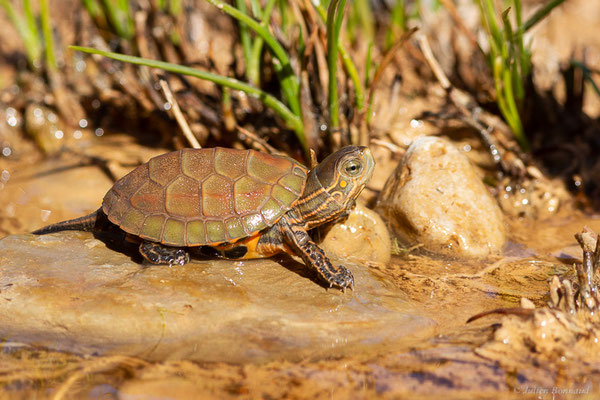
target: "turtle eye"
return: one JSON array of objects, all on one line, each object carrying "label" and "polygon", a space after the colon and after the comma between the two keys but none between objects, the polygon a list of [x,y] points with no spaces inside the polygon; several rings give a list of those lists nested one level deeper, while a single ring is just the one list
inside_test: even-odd
[{"label": "turtle eye", "polygon": [[362,171],[363,167],[361,162],[357,159],[351,159],[353,160],[346,161],[343,166],[343,169],[345,173],[349,176],[354,177],[359,175]]}]

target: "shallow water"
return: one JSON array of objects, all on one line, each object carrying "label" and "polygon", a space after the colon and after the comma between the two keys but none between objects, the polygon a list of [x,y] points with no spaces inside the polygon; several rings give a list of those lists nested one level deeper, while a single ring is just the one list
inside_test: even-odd
[{"label": "shallow water", "polygon": [[[543,221],[512,220],[510,242],[503,255],[481,260],[457,260],[415,252],[393,258],[389,264],[348,264],[356,279],[356,289],[343,293],[318,286],[292,258],[239,262],[199,260],[182,268],[141,268],[133,254],[116,251],[88,233],[70,232],[47,236],[13,235],[0,240],[0,305],[2,348],[0,355],[0,398],[197,398],[202,397],[295,398],[418,397],[441,396],[452,398],[508,397],[523,398],[526,387],[585,389],[593,383],[591,395],[598,392],[599,372],[593,365],[585,375],[571,376],[567,370],[558,374],[553,366],[512,364],[480,356],[474,350],[492,338],[493,325],[502,319],[493,315],[467,325],[465,320],[481,311],[518,306],[522,296],[542,307],[548,299],[548,279],[554,274],[565,274],[582,255],[573,236],[585,226],[600,232],[600,218],[566,211]],[[93,210],[109,183],[94,185],[75,194],[82,202],[59,201],[83,178],[71,169],[48,176],[35,175],[49,165],[41,165],[21,173],[32,178],[22,179],[15,173],[0,192],[0,203],[8,205],[0,216],[0,225],[6,234],[25,232],[51,221],[81,214],[81,203]],[[55,193],[39,189],[59,183]],[[50,211],[48,204],[64,208]]]}]

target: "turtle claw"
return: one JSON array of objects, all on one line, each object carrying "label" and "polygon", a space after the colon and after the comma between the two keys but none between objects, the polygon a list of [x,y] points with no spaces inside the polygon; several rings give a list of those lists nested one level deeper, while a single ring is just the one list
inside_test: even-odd
[{"label": "turtle claw", "polygon": [[187,252],[181,249],[178,249],[177,251],[172,254],[168,255],[163,258],[169,265],[170,268],[174,264],[176,264],[182,266],[189,262],[189,256]]},{"label": "turtle claw", "polygon": [[348,269],[343,266],[337,266],[338,271],[333,275],[329,279],[330,287],[337,287],[345,293],[346,289],[354,289],[354,278],[352,274]]}]

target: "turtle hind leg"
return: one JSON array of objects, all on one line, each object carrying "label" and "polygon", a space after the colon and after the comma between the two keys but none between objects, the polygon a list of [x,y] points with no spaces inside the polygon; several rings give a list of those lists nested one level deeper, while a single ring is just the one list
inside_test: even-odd
[{"label": "turtle hind leg", "polygon": [[151,263],[156,264],[167,264],[170,266],[174,264],[184,265],[189,262],[189,254],[184,250],[180,248],[165,246],[158,243],[146,241],[142,241],[139,247],[139,250],[142,256]]},{"label": "turtle hind leg", "polygon": [[354,278],[352,274],[348,269],[341,265],[334,266],[324,252],[316,243],[312,241],[306,230],[302,227],[286,221],[284,216],[283,221],[277,224],[283,233],[283,237],[287,239],[286,242],[302,258],[306,265],[315,269],[324,280],[328,283],[330,287],[336,287],[344,291],[348,288],[353,289],[354,285]]}]

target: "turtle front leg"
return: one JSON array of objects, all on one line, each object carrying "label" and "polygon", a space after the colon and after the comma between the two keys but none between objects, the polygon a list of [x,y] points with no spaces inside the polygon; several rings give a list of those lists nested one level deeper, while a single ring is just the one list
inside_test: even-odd
[{"label": "turtle front leg", "polygon": [[167,264],[170,266],[174,264],[185,265],[189,260],[189,254],[184,250],[180,248],[165,246],[154,242],[144,241],[139,245],[139,250],[142,256],[151,263],[156,264]]},{"label": "turtle front leg", "polygon": [[288,245],[293,248],[296,252],[304,261],[306,265],[315,269],[323,279],[327,281],[331,287],[337,287],[344,291],[347,288],[353,289],[354,283],[354,279],[352,273],[342,265],[334,266],[328,258],[323,250],[312,240],[303,226],[290,223],[284,217],[281,226],[284,236]]}]

